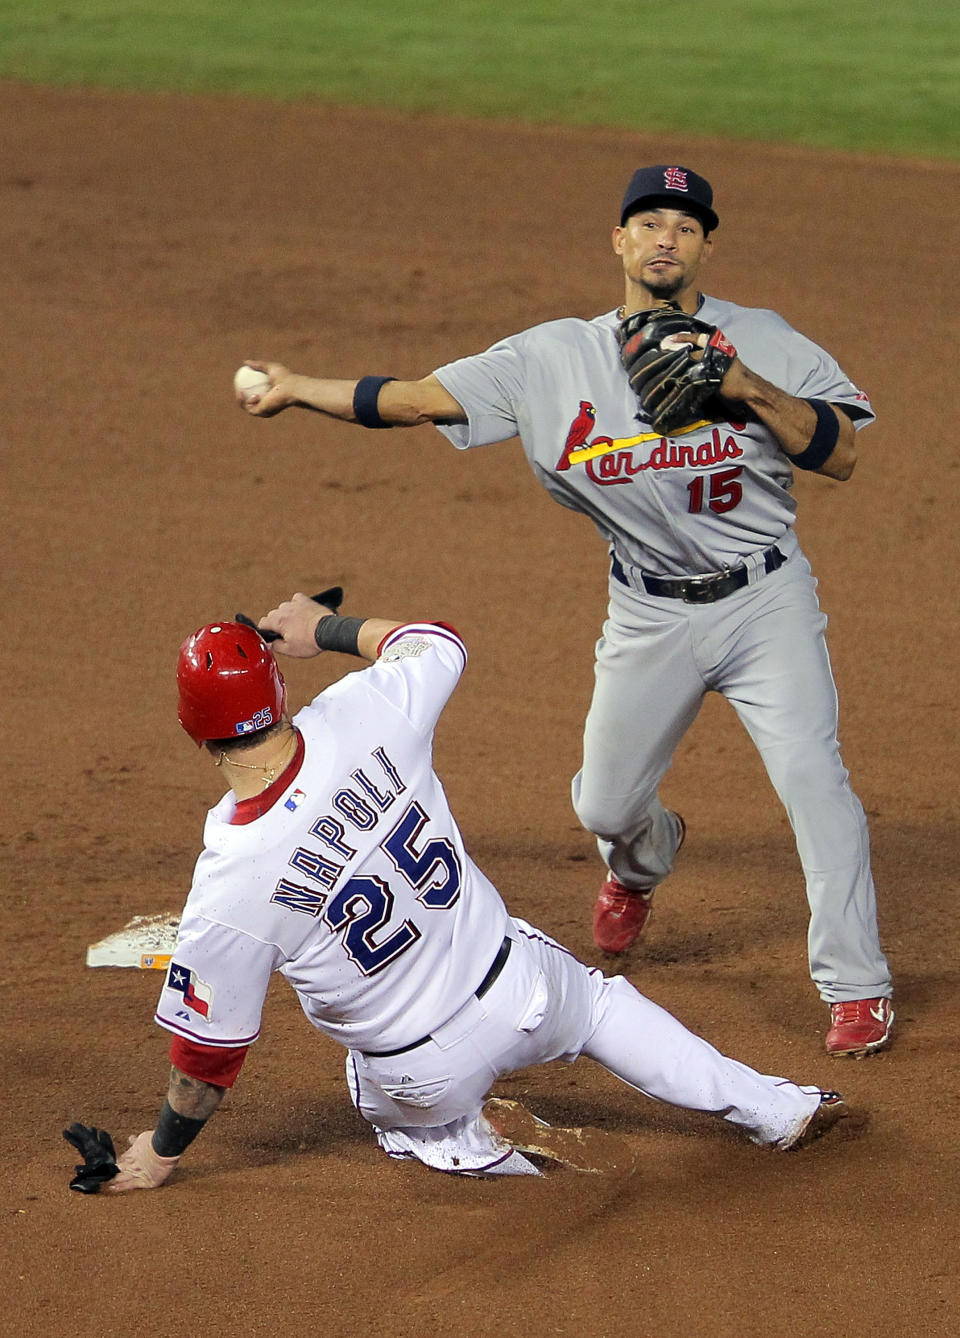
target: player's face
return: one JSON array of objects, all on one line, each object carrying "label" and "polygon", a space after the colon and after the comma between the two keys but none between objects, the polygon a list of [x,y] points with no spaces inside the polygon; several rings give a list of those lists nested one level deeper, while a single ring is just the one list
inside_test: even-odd
[{"label": "player's face", "polygon": [[711,240],[705,236],[701,222],[692,215],[670,208],[652,208],[639,211],[630,216],[624,226],[615,228],[613,234],[613,248],[621,258],[629,286],[639,286],[654,298],[673,299],[695,284],[701,267],[711,248]]}]

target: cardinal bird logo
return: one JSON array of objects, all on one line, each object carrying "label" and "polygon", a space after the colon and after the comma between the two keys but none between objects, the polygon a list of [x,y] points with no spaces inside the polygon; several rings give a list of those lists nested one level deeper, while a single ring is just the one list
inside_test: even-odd
[{"label": "cardinal bird logo", "polygon": [[570,467],[570,454],[586,444],[594,428],[596,420],[596,408],[590,401],[580,401],[579,412],[571,424],[562,453],[555,467],[558,472],[567,471]]}]

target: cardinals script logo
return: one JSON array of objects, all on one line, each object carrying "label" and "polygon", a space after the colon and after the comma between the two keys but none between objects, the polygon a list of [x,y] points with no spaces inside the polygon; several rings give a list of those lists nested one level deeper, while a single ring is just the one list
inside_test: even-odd
[{"label": "cardinals script logo", "polygon": [[[725,461],[739,459],[745,453],[733,434],[744,429],[746,424],[730,422],[722,427],[707,420],[698,420],[668,438],[650,431],[626,438],[614,438],[604,435],[593,435],[597,413],[595,406],[589,401],[581,400],[578,413],[569,427],[563,450],[555,466],[557,472],[562,473],[577,465],[583,465],[587,477],[594,483],[604,486],[629,483],[634,476],[643,472],[676,469],[708,469]],[[675,439],[681,437],[694,439],[681,442]]]}]

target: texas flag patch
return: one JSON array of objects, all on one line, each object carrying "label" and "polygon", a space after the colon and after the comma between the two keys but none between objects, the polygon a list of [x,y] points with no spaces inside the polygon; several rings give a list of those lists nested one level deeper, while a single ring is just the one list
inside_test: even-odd
[{"label": "texas flag patch", "polygon": [[213,997],[213,987],[199,979],[197,973],[171,960],[165,987],[182,995],[185,1005],[199,1015],[209,1021]]}]

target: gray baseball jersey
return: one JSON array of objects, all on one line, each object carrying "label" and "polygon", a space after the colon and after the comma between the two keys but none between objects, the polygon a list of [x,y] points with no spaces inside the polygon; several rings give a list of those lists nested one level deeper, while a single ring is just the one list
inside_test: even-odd
[{"label": "gray baseball jersey", "polygon": [[[670,872],[677,847],[677,824],[655,792],[705,693],[714,689],[728,697],[757,746],[792,822],[807,881],[810,971],[823,999],[830,1003],[890,995],[890,972],[880,947],[865,817],[841,762],[836,735],[836,700],[814,580],[796,542],[792,465],[770,430],[732,403],[719,421],[701,421],[668,438],[650,429],[620,362],[616,312],[590,320],[564,319],[537,326],[437,370],[436,376],[467,412],[468,423],[439,429],[460,449],[520,436],[533,472],[556,501],[590,517],[613,551],[608,618],[597,647],[595,689],[584,732],[584,763],[573,784],[574,805],[582,824],[597,835],[601,856],[623,888],[650,893]],[[790,394],[841,405],[858,427],[874,419],[869,402],[829,355],[770,310],[748,308],[707,297],[697,316],[723,330],[749,369]],[[641,577],[694,576],[745,567],[750,585],[716,602],[691,604],[646,593]],[[770,574],[758,555],[775,544],[786,563]]]},{"label": "gray baseball jersey", "polygon": [[[768,429],[757,420],[703,421],[667,439],[646,424],[620,362],[615,311],[589,321],[571,318],[548,322],[498,342],[485,352],[444,365],[434,373],[465,410],[469,423],[439,428],[460,450],[520,436],[533,472],[555,500],[590,517],[622,563],[638,566],[654,575],[695,575],[739,564],[747,555],[776,543],[794,523],[791,464]],[[793,395],[820,398],[844,407],[858,427],[874,419],[870,403],[827,352],[793,329],[774,311],[748,308],[706,297],[696,315],[722,329],[754,372]]]}]

